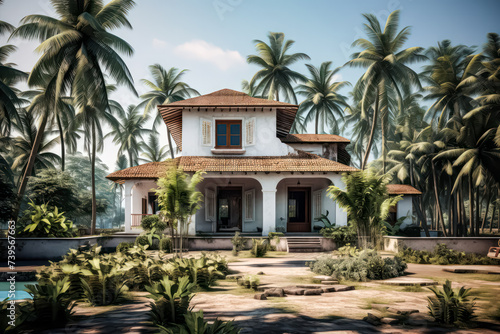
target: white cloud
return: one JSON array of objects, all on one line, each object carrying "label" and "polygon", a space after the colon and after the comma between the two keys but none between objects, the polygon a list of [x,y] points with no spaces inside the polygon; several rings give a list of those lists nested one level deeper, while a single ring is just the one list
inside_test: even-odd
[{"label": "white cloud", "polygon": [[152,44],[154,49],[165,49],[167,46],[167,42],[156,38],[153,38]]},{"label": "white cloud", "polygon": [[225,70],[235,66],[240,66],[246,64],[245,60],[238,51],[230,50],[224,50],[221,48],[203,40],[194,40],[177,46],[174,48],[174,52],[179,56],[191,59],[212,63],[220,69]]}]

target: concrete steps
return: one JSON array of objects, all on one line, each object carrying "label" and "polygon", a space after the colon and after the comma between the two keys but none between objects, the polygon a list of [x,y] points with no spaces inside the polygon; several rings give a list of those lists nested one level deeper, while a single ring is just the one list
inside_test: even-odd
[{"label": "concrete steps", "polygon": [[287,249],[289,253],[294,252],[321,252],[322,250],[321,239],[318,237],[286,237],[287,243]]}]

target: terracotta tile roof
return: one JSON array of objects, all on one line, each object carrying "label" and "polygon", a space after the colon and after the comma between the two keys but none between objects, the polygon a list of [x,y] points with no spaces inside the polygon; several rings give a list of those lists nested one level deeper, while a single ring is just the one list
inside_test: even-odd
[{"label": "terracotta tile roof", "polygon": [[164,105],[159,105],[158,109],[177,146],[182,151],[182,110],[192,108],[206,112],[213,112],[217,110],[218,112],[243,111],[253,108],[259,110],[263,110],[271,111],[273,107],[277,109],[276,132],[277,137],[284,138],[289,132],[294,121],[298,106],[288,103],[252,97],[244,93],[228,89],[223,89],[212,93]]},{"label": "terracotta tile roof", "polygon": [[211,93],[188,99],[174,102],[167,105],[169,107],[219,107],[232,106],[236,107],[240,106],[245,107],[249,106],[270,107],[298,107],[297,105],[271,100],[252,97],[245,93],[229,89],[223,89]]},{"label": "terracotta tile roof", "polygon": [[282,142],[289,143],[325,143],[329,142],[334,143],[350,143],[349,139],[337,135],[329,134],[289,134],[284,138],[283,137]]},{"label": "terracotta tile roof", "polygon": [[388,191],[390,195],[420,195],[423,193],[418,190],[410,185],[396,184],[388,184],[387,187]]},{"label": "terracotta tile roof", "polygon": [[353,167],[347,166],[337,162],[322,158],[316,155],[304,152],[298,154],[291,154],[287,156],[278,156],[230,157],[216,156],[212,157],[190,156],[180,157],[169,161],[148,163],[141,165],[114,172],[107,176],[107,178],[116,182],[122,182],[126,179],[155,179],[161,176],[172,162],[177,164],[187,172],[194,172],[200,170],[208,172],[275,172],[347,172],[358,171]]}]

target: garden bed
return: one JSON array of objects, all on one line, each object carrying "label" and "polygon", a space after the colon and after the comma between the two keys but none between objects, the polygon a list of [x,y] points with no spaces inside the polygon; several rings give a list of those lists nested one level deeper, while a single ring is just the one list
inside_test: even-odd
[{"label": "garden bed", "polygon": [[485,256],[490,248],[498,245],[499,237],[410,237],[384,236],[384,247],[385,251],[389,251],[397,253],[405,248],[410,248],[416,250],[433,251],[437,244],[444,244],[449,248],[457,251],[469,253],[474,253]]}]

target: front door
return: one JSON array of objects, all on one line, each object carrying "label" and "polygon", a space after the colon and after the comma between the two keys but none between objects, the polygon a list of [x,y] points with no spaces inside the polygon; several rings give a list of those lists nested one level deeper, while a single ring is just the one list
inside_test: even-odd
[{"label": "front door", "polygon": [[219,187],[217,197],[217,223],[218,231],[222,232],[227,231],[241,231],[242,219],[242,187]]},{"label": "front door", "polygon": [[310,207],[310,188],[301,188],[295,187],[288,189],[288,213],[287,232],[311,232]]}]

